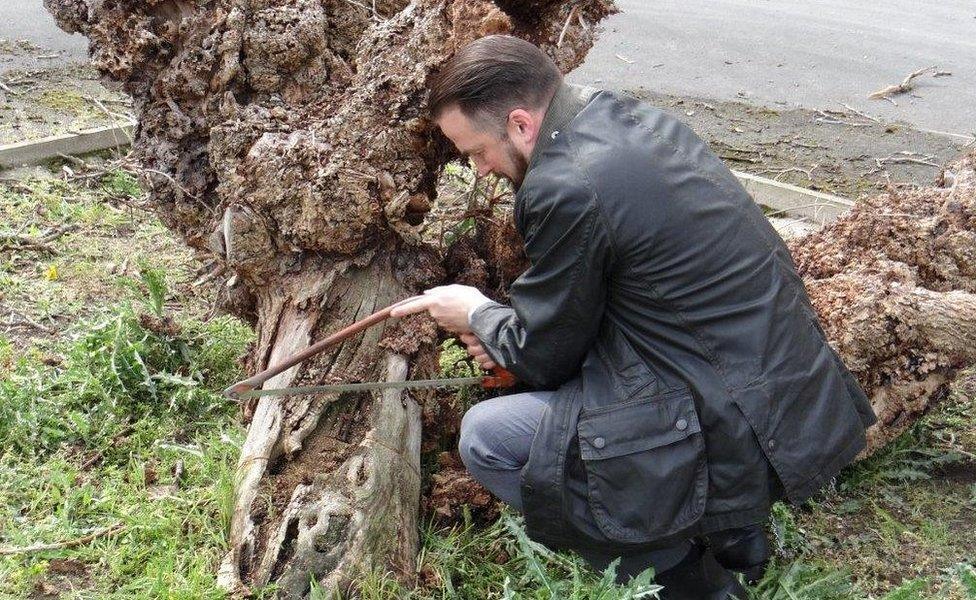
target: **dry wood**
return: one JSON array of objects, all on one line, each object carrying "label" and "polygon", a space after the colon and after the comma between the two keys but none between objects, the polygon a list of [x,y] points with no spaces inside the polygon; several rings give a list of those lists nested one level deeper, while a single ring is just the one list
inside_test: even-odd
[{"label": "dry wood", "polygon": [[878,118],[865,113],[854,108],[845,103],[838,103],[843,106],[849,111],[857,115],[879,124],[881,123],[881,120]]},{"label": "dry wood", "polygon": [[915,71],[906,76],[904,80],[899,84],[890,85],[874,92],[867,96],[871,99],[886,99],[890,100],[890,96],[905,93],[914,88],[914,80],[918,77],[930,71],[936,70],[937,66],[930,66]]},{"label": "dry wood", "polygon": [[121,531],[125,528],[125,524],[119,523],[114,525],[102,528],[79,538],[62,542],[52,543],[41,543],[23,547],[0,547],[0,555],[28,554],[52,550],[64,549],[86,544],[101,537],[112,535]]},{"label": "dry wood", "polygon": [[0,232],[0,251],[32,249],[54,254],[56,251],[50,244],[69,232],[73,232],[79,228],[79,224],[70,224],[52,228],[38,236],[29,236],[13,233],[4,233]]}]

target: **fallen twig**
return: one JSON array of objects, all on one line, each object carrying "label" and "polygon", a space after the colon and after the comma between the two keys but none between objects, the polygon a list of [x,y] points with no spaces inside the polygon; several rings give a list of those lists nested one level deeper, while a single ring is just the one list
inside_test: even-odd
[{"label": "fallen twig", "polygon": [[771,174],[775,172],[774,181],[779,181],[779,178],[788,173],[793,172],[799,172],[805,174],[808,180],[813,181],[812,174],[811,175],[812,170],[803,169],[798,167],[788,167],[790,168],[778,169],[765,169],[758,172],[757,174]]},{"label": "fallen twig", "polygon": [[26,325],[27,326],[38,330],[49,335],[55,335],[57,331],[40,323],[32,319],[26,315],[18,311],[16,311],[7,307],[12,317],[13,316],[17,316],[20,320],[19,324],[11,321],[8,321],[7,325],[13,327]]},{"label": "fallen twig", "polygon": [[39,544],[22,547],[6,547],[0,548],[0,555],[10,555],[31,553],[68,548],[86,544],[100,537],[111,535],[120,531],[126,527],[122,522],[117,524],[99,529],[87,535],[75,539],[57,543]]},{"label": "fallen twig", "polygon": [[850,106],[844,103],[838,103],[843,106],[849,111],[857,115],[872,121],[880,124],[882,121],[878,118],[857,110]]},{"label": "fallen twig", "polygon": [[837,118],[835,115],[841,115],[845,114],[838,111],[820,110],[816,111],[819,116],[814,121],[829,124],[839,124],[854,127],[864,127],[868,125],[862,123],[856,123]]},{"label": "fallen twig", "polygon": [[15,233],[0,233],[0,251],[5,251],[11,249],[26,249],[31,248],[45,251],[53,254],[56,251],[48,245],[69,232],[76,230],[79,226],[76,223],[51,229],[39,236],[27,236]]},{"label": "fallen twig", "polygon": [[934,155],[925,155],[908,151],[900,151],[887,157],[874,159],[879,169],[886,164],[896,164],[909,163],[918,164],[940,168],[940,165],[931,161],[937,157]]},{"label": "fallen twig", "polygon": [[103,456],[101,452],[96,452],[81,464],[81,470],[86,471],[95,466],[98,462],[102,460]]},{"label": "fallen twig", "polygon": [[577,10],[578,5],[574,5],[571,9],[557,40],[556,47],[559,48],[561,47],[568,29],[573,17]]},{"label": "fallen twig", "polygon": [[634,61],[619,54],[615,54],[615,57],[624,62],[628,64],[634,64],[635,61]]},{"label": "fallen twig", "polygon": [[874,92],[868,95],[868,99],[886,99],[890,100],[889,96],[905,93],[913,89],[914,85],[913,80],[931,70],[935,70],[937,66],[931,66],[917,70],[909,74],[900,84],[890,85]]},{"label": "fallen twig", "polygon": [[762,161],[758,159],[733,155],[725,153],[719,155],[719,157],[730,161],[747,163],[754,164],[761,164]]}]

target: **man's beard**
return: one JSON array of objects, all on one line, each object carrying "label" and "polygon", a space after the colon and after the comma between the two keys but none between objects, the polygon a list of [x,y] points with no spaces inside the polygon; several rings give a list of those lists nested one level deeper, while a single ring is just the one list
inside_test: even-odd
[{"label": "man's beard", "polygon": [[505,177],[510,181],[515,191],[518,191],[524,179],[528,165],[528,160],[515,147],[510,140],[506,140],[506,151],[510,165],[508,167],[513,171],[509,173],[504,173]]}]

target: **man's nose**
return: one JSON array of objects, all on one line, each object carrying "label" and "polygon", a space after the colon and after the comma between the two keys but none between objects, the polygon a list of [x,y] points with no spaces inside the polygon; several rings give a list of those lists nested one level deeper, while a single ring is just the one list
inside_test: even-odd
[{"label": "man's nose", "polygon": [[484,177],[488,175],[492,170],[488,164],[484,161],[471,159],[474,164],[476,172],[479,177]]}]

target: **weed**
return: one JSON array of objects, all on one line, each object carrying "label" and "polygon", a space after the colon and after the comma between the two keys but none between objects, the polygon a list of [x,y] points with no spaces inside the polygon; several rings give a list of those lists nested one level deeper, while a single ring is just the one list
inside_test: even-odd
[{"label": "weed", "polygon": [[931,472],[960,461],[965,457],[960,453],[931,446],[932,440],[926,422],[919,421],[910,430],[891,442],[868,459],[859,462],[845,471],[840,487],[841,490],[851,490],[877,484],[894,484],[930,479]]},{"label": "weed", "polygon": [[961,563],[956,566],[956,573],[962,588],[966,592],[966,597],[970,600],[976,600],[976,568],[968,564]]},{"label": "weed", "polygon": [[928,581],[923,578],[911,580],[900,585],[883,596],[882,600],[917,600],[923,597],[923,593],[928,587]]},{"label": "weed", "polygon": [[146,288],[147,293],[145,297],[148,305],[155,315],[159,317],[163,317],[163,307],[167,292],[167,287],[165,279],[165,274],[163,270],[143,264],[140,268],[140,277]]},{"label": "weed", "polygon": [[753,592],[755,598],[765,600],[848,600],[854,597],[850,575],[844,571],[813,564],[804,560],[797,560],[786,564],[775,564],[770,567],[764,577],[756,586]]},{"label": "weed", "polygon": [[117,197],[133,199],[140,197],[143,193],[138,181],[134,176],[122,169],[114,169],[102,178],[101,183],[102,189],[111,197]]},{"label": "weed", "polygon": [[775,543],[776,550],[779,555],[790,558],[797,556],[808,548],[804,532],[798,525],[792,511],[787,505],[781,502],[777,502],[771,507],[770,525]]},{"label": "weed", "polygon": [[[206,323],[186,321],[178,331],[160,332],[149,329],[129,305],[122,305],[109,317],[80,325],[62,349],[63,361],[54,367],[29,356],[21,357],[0,383],[0,437],[7,441],[0,458],[0,542],[11,545],[71,539],[115,522],[126,525],[120,533],[62,553],[85,564],[98,598],[223,597],[214,582],[215,565],[224,547],[233,501],[234,465],[244,433],[233,422],[236,409],[221,397],[218,391],[241,375],[236,360],[251,336],[245,325],[226,317]],[[0,591],[0,598],[25,595],[48,576],[45,555],[0,557],[0,580],[12,581],[13,589]]]}]

